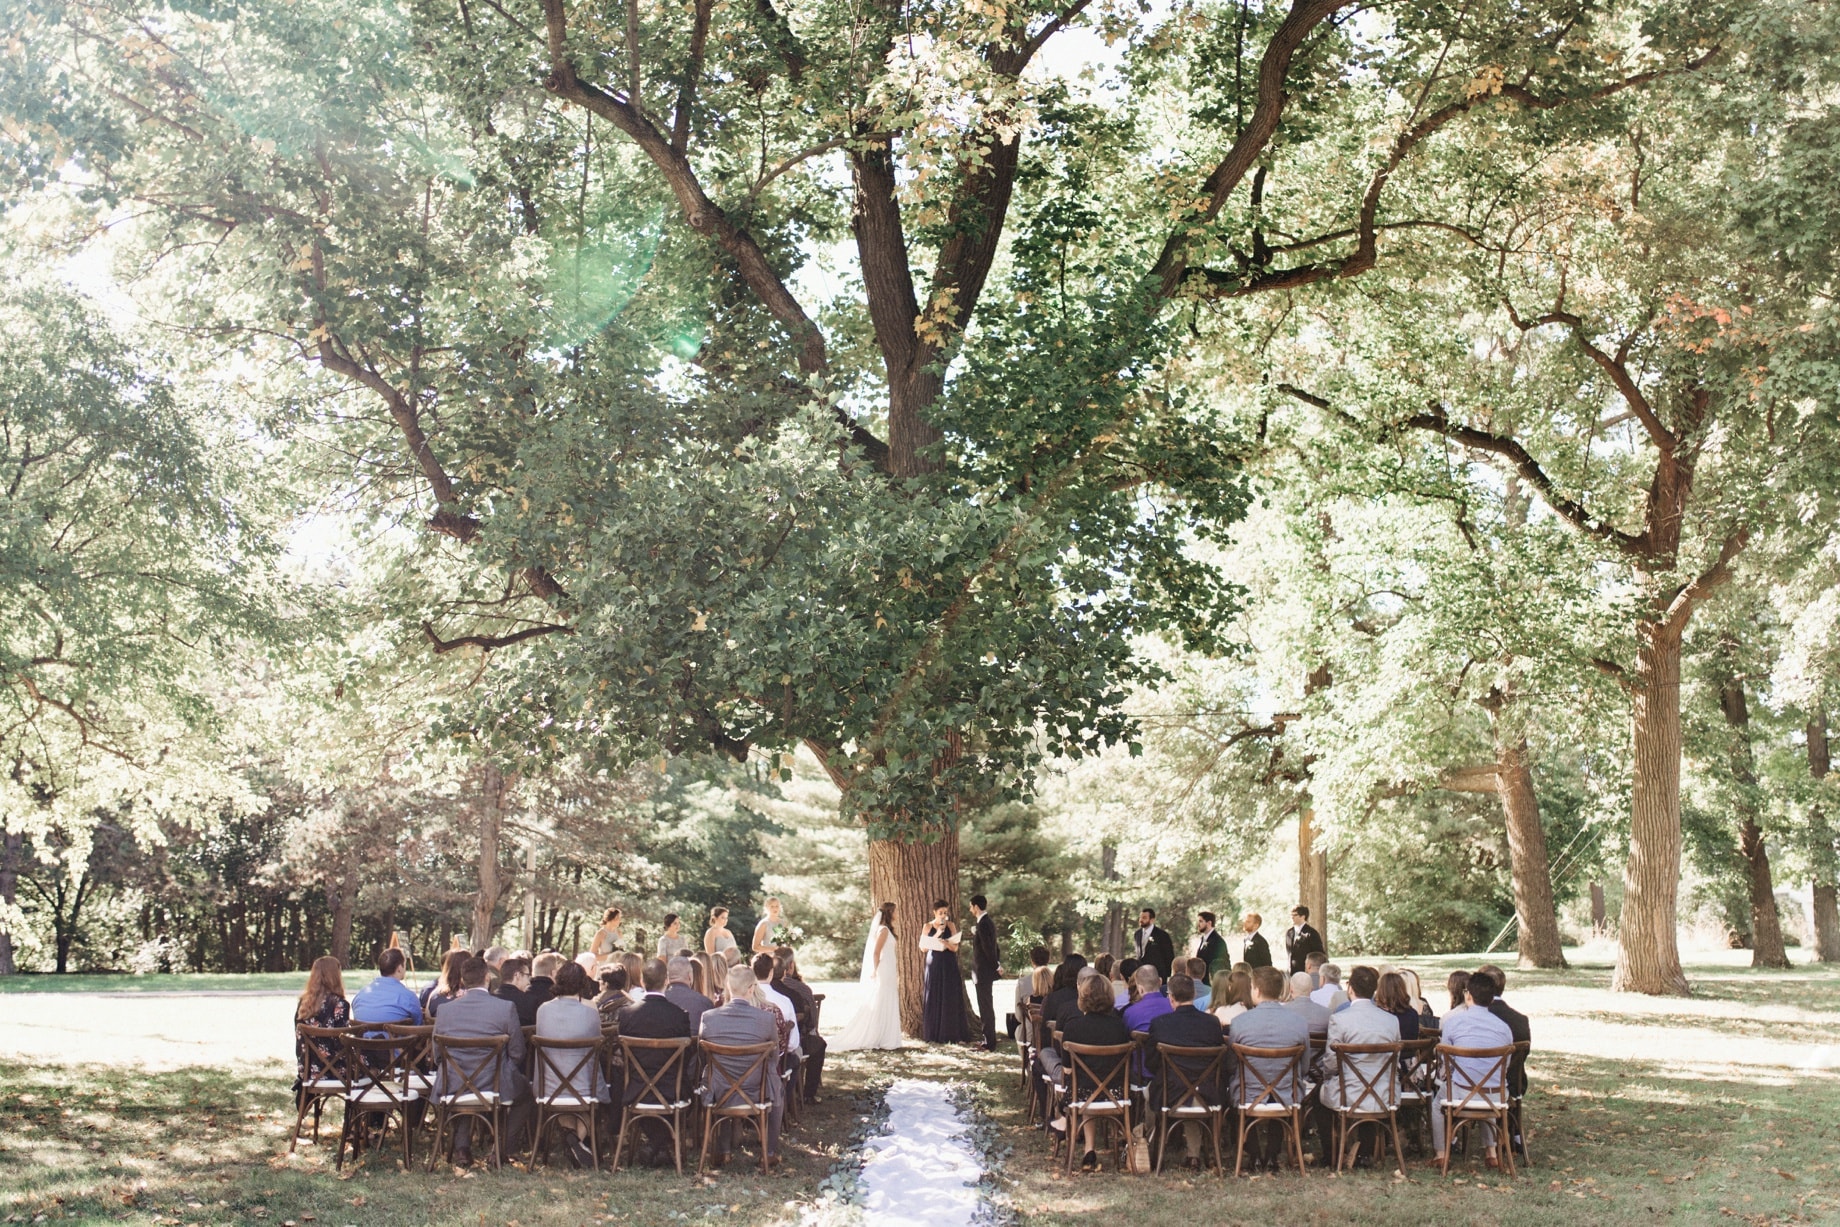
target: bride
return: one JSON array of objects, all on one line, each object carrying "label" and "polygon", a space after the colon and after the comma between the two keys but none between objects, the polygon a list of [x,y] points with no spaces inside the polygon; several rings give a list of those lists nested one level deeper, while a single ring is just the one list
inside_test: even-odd
[{"label": "bride", "polygon": [[830,1051],[901,1048],[903,1041],[900,1020],[896,946],[891,924],[895,906],[892,901],[883,904],[871,922],[863,956],[861,979],[866,991],[855,1014],[838,1038],[829,1045]]}]

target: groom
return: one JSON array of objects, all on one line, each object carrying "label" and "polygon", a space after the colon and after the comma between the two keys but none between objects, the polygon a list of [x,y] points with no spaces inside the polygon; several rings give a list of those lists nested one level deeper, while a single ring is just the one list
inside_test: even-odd
[{"label": "groom", "polygon": [[977,1006],[984,1030],[984,1040],[981,1046],[985,1051],[994,1051],[996,1047],[996,1026],[993,993],[994,981],[1002,976],[997,935],[994,922],[987,910],[987,898],[982,894],[977,894],[969,901],[974,920],[974,974],[977,996]]}]

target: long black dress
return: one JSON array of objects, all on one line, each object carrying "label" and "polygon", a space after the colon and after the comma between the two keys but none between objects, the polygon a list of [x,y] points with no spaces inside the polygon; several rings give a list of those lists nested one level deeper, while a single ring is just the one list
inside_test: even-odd
[{"label": "long black dress", "polygon": [[[969,1038],[966,1023],[963,980],[957,954],[949,949],[928,952],[924,988],[923,1037],[927,1042],[940,1043],[966,1042]],[[925,928],[925,935],[947,939],[956,934],[951,926],[931,923]]]}]

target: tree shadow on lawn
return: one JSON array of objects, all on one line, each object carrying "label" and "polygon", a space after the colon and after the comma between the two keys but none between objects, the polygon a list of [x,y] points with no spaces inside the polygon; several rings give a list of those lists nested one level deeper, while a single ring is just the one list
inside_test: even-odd
[{"label": "tree shadow on lawn", "polygon": [[[1040,1134],[1020,1128],[1020,1102],[1011,1083],[1014,1194],[1017,1207],[1032,1224],[1114,1219],[1138,1227],[1183,1227],[1220,1220],[1223,1205],[1241,1222],[1392,1224],[1489,1220],[1499,1224],[1550,1227],[1557,1216],[1588,1223],[1713,1222],[1729,1216],[1757,1224],[1823,1221],[1840,1214],[1840,1181],[1834,1180],[1840,1077],[1779,1070],[1686,1067],[1665,1060],[1615,1061],[1558,1054],[1536,1056],[1526,1120],[1535,1164],[1511,1180],[1482,1166],[1480,1145],[1454,1158],[1448,1179],[1424,1158],[1409,1160],[1401,1176],[1392,1166],[1338,1176],[1314,1169],[1302,1180],[1295,1174],[1240,1179],[1174,1172],[1142,1179],[1103,1173],[1066,1179],[1050,1172],[1047,1144]],[[1232,1163],[1232,1134],[1225,1134],[1228,1170]]]},{"label": "tree shadow on lawn", "polygon": [[417,1133],[414,1169],[402,1171],[393,1147],[335,1173],[332,1153],[339,1131],[339,1107],[327,1111],[318,1146],[303,1137],[294,1156],[286,1151],[294,1114],[287,1069],[187,1069],[155,1073],[109,1066],[49,1067],[0,1062],[0,1220],[177,1224],[319,1223],[324,1224],[504,1224],[663,1223],[706,1218],[751,1225],[797,1220],[793,1205],[808,1202],[834,1162],[857,1108],[851,1096],[868,1078],[846,1061],[827,1073],[823,1104],[806,1106],[803,1127],[783,1134],[784,1168],[767,1178],[739,1151],[730,1167],[699,1183],[692,1151],[682,1178],[671,1169],[579,1172],[562,1165],[456,1175],[448,1168],[425,1172],[429,1134]]}]

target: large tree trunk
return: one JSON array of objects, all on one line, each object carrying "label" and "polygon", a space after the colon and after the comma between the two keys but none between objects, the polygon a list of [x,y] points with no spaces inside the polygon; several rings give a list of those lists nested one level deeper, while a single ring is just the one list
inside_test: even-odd
[{"label": "large tree trunk", "polygon": [[[1123,958],[1125,951],[1124,901],[1112,897],[1107,904],[1107,912],[1101,939],[1101,950],[1117,958]],[[1116,845],[1114,841],[1107,840],[1102,843],[1101,855],[1102,859],[1101,875],[1106,884],[1108,893],[1116,888],[1109,884],[1116,882],[1119,876],[1116,870]]]},{"label": "large tree trunk", "polygon": [[1558,929],[1548,850],[1530,766],[1528,746],[1523,736],[1498,744],[1497,779],[1511,859],[1511,879],[1518,921],[1518,963],[1523,968],[1563,968],[1567,966]]},{"label": "large tree trunk", "polygon": [[480,844],[477,865],[478,888],[474,902],[470,940],[471,948],[476,951],[489,946],[494,927],[494,917],[502,888],[499,860],[505,797],[507,786],[503,773],[494,765],[484,768],[480,801]]},{"label": "large tree trunk", "polygon": [[[0,838],[0,901],[10,913],[16,904],[18,875],[23,851],[23,832],[6,832]],[[0,975],[16,974],[15,946],[11,930],[0,925]]]},{"label": "large tree trunk", "polygon": [[[1816,960],[1820,962],[1840,962],[1840,888],[1834,837],[1823,808],[1817,804],[1810,814],[1813,872],[1813,918]],[[1817,781],[1826,778],[1831,766],[1825,712],[1818,712],[1806,725],[1809,772]]]},{"label": "large tree trunk", "polygon": [[1328,862],[1326,851],[1315,847],[1319,832],[1314,821],[1314,810],[1307,793],[1302,799],[1298,831],[1299,880],[1297,902],[1309,908],[1309,922],[1323,938],[1325,951],[1329,945],[1327,912]]},{"label": "large tree trunk", "polygon": [[1758,817],[1755,768],[1749,726],[1748,707],[1741,679],[1729,677],[1722,680],[1720,694],[1721,708],[1732,734],[1729,750],[1730,767],[1740,831],[1739,848],[1747,870],[1752,938],[1753,966],[1783,969],[1790,966],[1783,940],[1775,899],[1770,863]]},{"label": "large tree trunk", "polygon": [[1682,744],[1679,695],[1682,626],[1656,622],[1639,623],[1635,682],[1631,685],[1633,769],[1630,847],[1624,873],[1625,891],[1621,915],[1618,957],[1611,988],[1660,995],[1687,995],[1690,990],[1679,959],[1676,923],[1682,848],[1679,802],[1680,761]]},{"label": "large tree trunk", "polygon": [[[900,993],[900,1009],[903,1032],[912,1037],[922,1036],[924,955],[917,945],[923,928],[931,920],[934,901],[944,900],[961,926],[965,923],[958,901],[959,839],[955,828],[939,832],[933,843],[871,838],[868,845],[872,903],[895,902],[894,926]],[[961,961],[971,957],[969,942],[962,950]]]},{"label": "large tree trunk", "polygon": [[362,849],[354,843],[346,852],[345,860],[332,891],[332,907],[330,953],[345,969],[351,966],[351,941],[353,917],[359,892],[362,863]]}]

